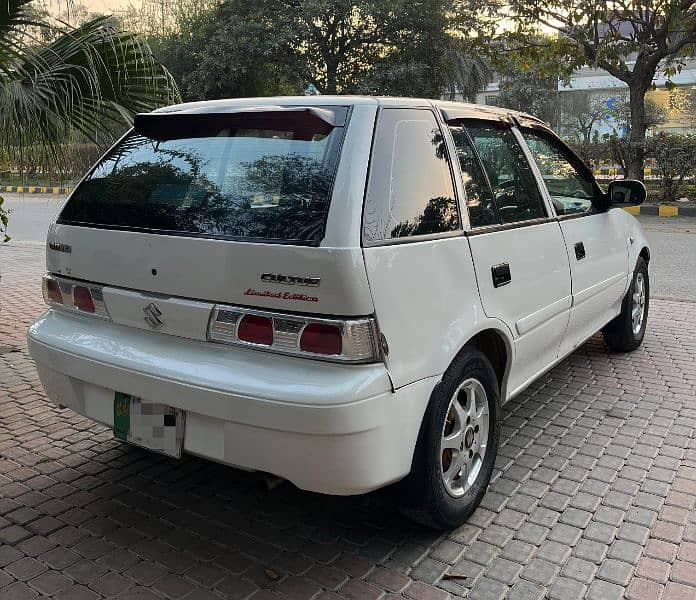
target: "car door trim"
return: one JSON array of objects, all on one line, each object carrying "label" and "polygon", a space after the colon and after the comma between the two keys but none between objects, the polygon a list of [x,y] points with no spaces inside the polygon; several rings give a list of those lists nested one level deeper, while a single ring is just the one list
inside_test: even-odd
[{"label": "car door trim", "polygon": [[585,302],[591,298],[612,287],[616,283],[626,278],[626,275],[622,273],[618,273],[585,289],[573,294],[573,301],[572,306],[575,307]]},{"label": "car door trim", "polygon": [[539,193],[542,199],[546,214],[552,218],[557,218],[556,210],[540,169],[522,133],[516,124],[510,128],[517,141],[530,167]]},{"label": "car door trim", "polygon": [[463,181],[460,162],[458,158],[456,145],[452,136],[450,126],[444,118],[442,112],[435,103],[432,103],[435,116],[439,126],[448,155],[451,173],[455,191],[460,220],[460,229],[464,231],[471,229],[471,223],[467,203],[468,194]]},{"label": "car door trim", "polygon": [[[468,129],[464,124],[458,125],[454,122],[445,122],[444,128],[447,132],[452,148],[452,156],[458,157],[456,145],[453,139],[451,127],[460,126],[470,148],[483,176],[487,189],[490,193],[493,201],[493,207],[496,219],[496,223],[489,225],[494,226],[502,224],[495,195],[488,172],[486,170],[477,147],[470,135]],[[467,201],[468,195],[464,182],[461,162],[457,158],[456,165],[459,183],[462,187],[463,193],[461,197],[465,201],[464,211],[467,216],[466,230],[472,229],[471,220]]]},{"label": "car door trim", "polygon": [[476,227],[465,231],[466,236],[483,234],[503,230],[552,222],[559,222],[603,214],[607,211],[597,211],[593,210],[583,213],[563,215],[559,215],[552,217],[537,218],[528,220],[509,223],[488,225]]},{"label": "car door trim", "polygon": [[596,210],[593,208],[588,211],[580,213],[575,213],[560,215],[557,216],[558,221],[564,221],[591,216],[593,215],[602,214],[602,212]]},{"label": "car door trim", "polygon": [[479,227],[466,231],[465,234],[469,236],[479,235],[501,231],[549,223],[558,221],[555,217],[543,217],[541,218],[537,218],[509,223],[489,225]]},{"label": "car door trim", "polygon": [[558,299],[558,300],[523,318],[516,321],[515,326],[517,333],[521,336],[526,334],[544,323],[570,309],[572,305],[572,295]]},{"label": "car door trim", "polygon": [[413,243],[425,242],[465,236],[466,234],[463,230],[458,229],[443,232],[393,238],[374,241],[367,243],[363,242],[362,248],[368,248]]}]

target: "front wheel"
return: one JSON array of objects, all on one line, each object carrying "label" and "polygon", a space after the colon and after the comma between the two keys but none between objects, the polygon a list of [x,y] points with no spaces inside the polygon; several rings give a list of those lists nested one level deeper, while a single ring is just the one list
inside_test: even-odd
[{"label": "front wheel", "polygon": [[497,452],[500,434],[500,397],[497,377],[488,359],[476,348],[465,348],[449,368],[433,394],[424,418],[414,456],[411,472],[401,484],[399,489],[401,509],[405,515],[425,525],[439,529],[450,529],[461,525],[476,508],[484,495],[491,475]]},{"label": "front wheel", "polygon": [[634,350],[641,345],[645,334],[649,305],[649,279],[647,263],[640,256],[637,261],[629,291],[623,301],[621,313],[603,328],[602,333],[607,346],[613,351],[626,352]]}]

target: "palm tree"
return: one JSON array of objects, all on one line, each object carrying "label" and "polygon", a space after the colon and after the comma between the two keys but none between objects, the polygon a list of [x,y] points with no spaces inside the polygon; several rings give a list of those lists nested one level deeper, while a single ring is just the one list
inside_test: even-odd
[{"label": "palm tree", "polygon": [[448,81],[444,96],[451,100],[455,100],[459,96],[468,101],[474,101],[478,93],[484,90],[492,78],[493,72],[488,62],[469,40],[459,38],[455,38],[447,52],[448,67]]},{"label": "palm tree", "polygon": [[[0,0],[0,153],[14,164],[25,165],[27,158],[45,164],[58,162],[67,146],[74,141],[90,141],[103,146],[124,130],[135,114],[177,101],[179,96],[175,82],[167,70],[155,60],[147,43],[135,34],[122,30],[113,17],[97,17],[76,28],[44,16],[33,9],[31,0]],[[6,215],[0,202],[0,239],[4,231]]]}]

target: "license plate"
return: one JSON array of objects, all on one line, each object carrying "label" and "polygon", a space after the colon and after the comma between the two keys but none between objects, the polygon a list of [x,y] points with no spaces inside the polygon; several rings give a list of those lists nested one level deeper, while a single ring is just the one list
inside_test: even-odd
[{"label": "license plate", "polygon": [[114,424],[113,428],[114,436],[125,441],[177,458],[181,456],[183,446],[185,422],[185,411],[163,404],[148,402],[138,397],[116,392],[114,399]]}]

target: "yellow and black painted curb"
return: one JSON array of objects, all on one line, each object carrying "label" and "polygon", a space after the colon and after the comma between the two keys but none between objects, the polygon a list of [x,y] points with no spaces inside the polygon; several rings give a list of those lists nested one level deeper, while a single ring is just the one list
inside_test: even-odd
[{"label": "yellow and black painted curb", "polygon": [[47,194],[55,194],[55,195],[72,193],[73,187],[43,186],[28,186],[0,186],[0,192],[10,193]]},{"label": "yellow and black painted curb", "polygon": [[686,217],[696,217],[696,206],[685,206],[685,207],[669,205],[642,205],[638,206],[626,207],[624,210],[634,215],[648,215],[664,217],[675,217],[679,216]]}]

